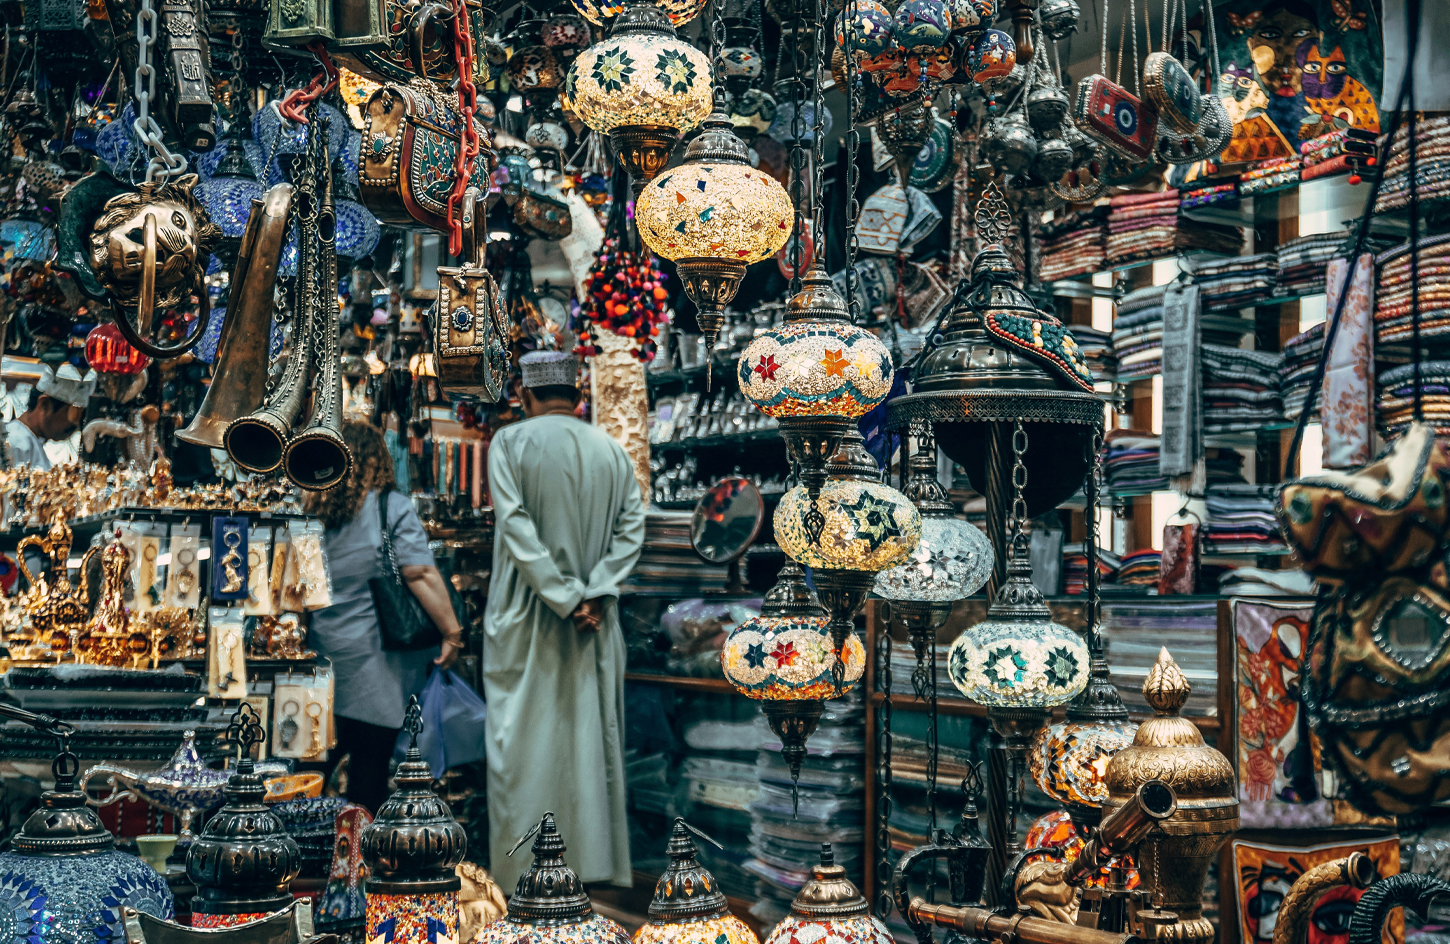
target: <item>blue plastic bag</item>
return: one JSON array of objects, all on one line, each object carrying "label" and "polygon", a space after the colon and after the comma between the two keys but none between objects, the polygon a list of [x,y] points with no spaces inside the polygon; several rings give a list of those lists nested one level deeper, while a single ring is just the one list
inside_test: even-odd
[{"label": "blue plastic bag", "polygon": [[[446,770],[482,759],[486,756],[485,731],[486,704],[461,676],[454,672],[434,667],[418,697],[422,713],[423,728],[418,737],[418,746],[434,777],[439,779]],[[410,743],[410,734],[403,730],[395,746],[395,757],[401,762]]]}]

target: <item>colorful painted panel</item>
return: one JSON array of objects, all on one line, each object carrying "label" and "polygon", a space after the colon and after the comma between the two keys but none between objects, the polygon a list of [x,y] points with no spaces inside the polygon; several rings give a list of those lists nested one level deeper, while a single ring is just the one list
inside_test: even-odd
[{"label": "colorful painted panel", "polygon": [[232,914],[210,914],[194,911],[191,918],[191,926],[195,928],[214,929],[233,927],[262,919],[269,916],[269,912]]},{"label": "colorful painted panel", "polygon": [[[1346,856],[1357,851],[1365,853],[1375,865],[1379,878],[1400,873],[1399,837],[1390,837],[1377,840],[1321,845],[1301,848],[1236,841],[1232,844],[1234,868],[1237,879],[1237,914],[1240,927],[1239,939],[1245,944],[1270,944],[1284,899],[1296,879],[1314,867]],[[1349,886],[1339,886],[1326,893],[1313,908],[1307,928],[1307,944],[1347,944],[1350,917],[1363,891]],[[1402,944],[1405,934],[1403,912],[1397,909],[1385,924],[1384,944]]]},{"label": "colorful painted panel", "polygon": [[368,944],[458,944],[459,911],[456,891],[422,895],[399,895],[371,894],[367,896],[366,923]]}]

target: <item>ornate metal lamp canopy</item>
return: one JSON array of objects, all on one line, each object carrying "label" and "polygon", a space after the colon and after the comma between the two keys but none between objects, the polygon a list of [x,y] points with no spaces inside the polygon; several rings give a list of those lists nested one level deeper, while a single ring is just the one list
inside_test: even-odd
[{"label": "ornate metal lamp canopy", "polygon": [[650,3],[635,3],[618,16],[607,40],[584,49],[574,60],[564,84],[564,104],[593,130],[606,135],[638,188],[659,174],[669,159],[678,135],[695,127],[711,111],[710,63],[705,55],[677,37],[668,15]]},{"label": "ornate metal lamp canopy", "polygon": [[1187,679],[1164,647],[1141,688],[1155,715],[1140,725],[1131,745],[1114,756],[1108,765],[1105,779],[1109,794],[1104,810],[1105,816],[1132,798],[1142,784],[1153,779],[1167,782],[1177,795],[1176,813],[1164,820],[1140,850],[1137,863],[1144,886],[1161,891],[1162,903],[1154,908],[1174,913],[1177,926],[1159,936],[1184,944],[1210,944],[1216,935],[1210,921],[1203,917],[1204,886],[1209,868],[1223,843],[1239,828],[1239,805],[1234,769],[1223,754],[1206,745],[1196,725],[1178,715],[1191,690]]},{"label": "ornate metal lamp canopy", "polygon": [[374,821],[362,833],[362,854],[370,872],[363,888],[366,894],[366,926],[368,939],[423,940],[445,935],[456,941],[459,926],[458,893],[461,883],[454,870],[466,853],[467,843],[463,828],[454,818],[446,802],[433,792],[431,773],[417,746],[417,736],[422,730],[421,709],[415,696],[411,697],[403,727],[413,736],[405,759],[394,775],[399,788],[382,804]]},{"label": "ornate metal lamp canopy", "polygon": [[835,864],[831,843],[822,843],[820,864],[812,868],[811,875],[793,901],[790,914],[775,927],[767,939],[766,944],[793,944],[798,941],[846,941],[855,944],[892,944],[893,938],[883,923],[870,913],[870,906],[846,875],[844,867]]},{"label": "ornate metal lamp canopy", "polygon": [[635,934],[632,944],[759,944],[759,939],[747,924],[729,911],[726,899],[714,876],[697,861],[698,850],[691,836],[692,831],[709,842],[714,842],[677,817],[674,821],[666,851],[671,861],[657,883],[654,897],[648,909],[649,919]]},{"label": "ornate metal lamp canopy", "polygon": [[563,859],[566,847],[558,831],[552,812],[546,812],[538,826],[522,837],[509,854],[513,853],[532,837],[533,864],[519,879],[515,890],[509,899],[506,919],[486,924],[474,939],[473,944],[629,944],[629,936],[619,924],[595,912],[581,881]]},{"label": "ornate metal lamp canopy", "polygon": [[935,643],[935,633],[950,616],[953,602],[971,596],[984,585],[992,573],[994,556],[989,539],[974,526],[956,516],[954,507],[937,479],[936,447],[929,433],[921,432],[918,441],[918,449],[910,461],[911,473],[903,494],[916,506],[922,517],[921,539],[906,562],[876,575],[875,593],[892,602],[892,614],[900,617],[907,627],[917,661],[912,683],[919,697],[926,693],[926,648]]},{"label": "ornate metal lamp canopy", "polygon": [[708,349],[711,353],[724,321],[724,308],[735,297],[748,265],[769,258],[786,244],[793,212],[790,199],[777,179],[750,166],[746,145],[736,134],[725,108],[723,89],[701,133],[687,148],[684,162],[651,182],[640,191],[635,215],[641,239],[659,256],[675,261],[683,286],[698,310],[697,318]]},{"label": "ornate metal lamp canopy", "polygon": [[724,676],[741,693],[760,702],[772,731],[782,740],[782,752],[795,783],[806,754],[806,741],[816,729],[822,712],[822,700],[844,694],[863,676],[866,650],[854,632],[844,642],[843,676],[838,680],[834,672],[838,661],[824,609],[815,600],[798,565],[788,558],[773,588],[766,594],[760,616],[742,622],[730,632],[720,653]]},{"label": "ornate metal lamp canopy", "polygon": [[187,875],[198,888],[192,906],[194,927],[215,928],[228,927],[253,921],[286,908],[294,900],[288,888],[301,869],[301,853],[297,842],[289,835],[280,819],[262,802],[266,789],[249,755],[252,746],[265,740],[265,732],[252,706],[241,704],[228,731],[230,740],[238,746],[241,757],[226,787],[227,803],[207,823],[200,837],[191,844],[187,853]]},{"label": "ornate metal lamp canopy", "polygon": [[84,938],[106,941],[124,940],[122,909],[129,908],[167,920],[174,916],[174,897],[164,878],[139,858],[114,849],[114,839],[87,803],[87,795],[75,786],[80,761],[67,747],[72,726],[43,715],[36,715],[5,705],[0,712],[58,737],[60,749],[51,767],[57,789],[42,794],[39,808],[28,818],[6,852],[0,854],[0,887],[13,938],[37,944],[61,944]]}]

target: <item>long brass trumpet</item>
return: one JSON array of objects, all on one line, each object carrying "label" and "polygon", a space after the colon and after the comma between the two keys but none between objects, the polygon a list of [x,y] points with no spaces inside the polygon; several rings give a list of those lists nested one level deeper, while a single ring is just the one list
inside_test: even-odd
[{"label": "long brass trumpet", "polygon": [[288,216],[294,191],[291,183],[279,183],[253,202],[232,278],[228,309],[218,345],[213,379],[195,419],[176,436],[186,442],[205,447],[221,448],[227,425],[259,408],[266,393],[268,353],[277,268],[288,230]]}]

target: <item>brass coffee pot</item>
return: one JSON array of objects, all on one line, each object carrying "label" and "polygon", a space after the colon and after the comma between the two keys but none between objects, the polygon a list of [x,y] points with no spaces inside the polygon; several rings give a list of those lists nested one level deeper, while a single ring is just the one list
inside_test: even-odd
[{"label": "brass coffee pot", "polygon": [[[62,516],[57,516],[46,537],[31,535],[21,539],[17,545],[17,564],[31,587],[24,604],[36,641],[48,643],[58,662],[66,651],[76,650],[79,637],[86,630],[87,614],[84,598],[76,592],[69,580],[67,564],[72,542],[72,532]],[[39,575],[31,571],[25,557],[27,547],[36,547],[48,562]],[[82,561],[82,575],[89,559],[92,549]],[[45,579],[48,573],[54,576],[50,583]],[[76,651],[74,658],[80,662],[80,654]]]}]

